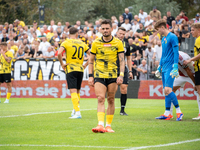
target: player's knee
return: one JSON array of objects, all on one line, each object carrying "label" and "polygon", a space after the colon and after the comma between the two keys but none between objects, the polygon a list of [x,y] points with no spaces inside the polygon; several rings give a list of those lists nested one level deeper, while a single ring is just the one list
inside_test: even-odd
[{"label": "player's knee", "polygon": [[97,95],[98,103],[104,104],[105,100],[105,97],[100,95],[98,97]]},{"label": "player's knee", "polygon": [[120,90],[121,92],[121,94],[127,94],[127,86],[121,86]]},{"label": "player's knee", "polygon": [[113,97],[107,97],[107,100],[109,105],[113,105],[114,103],[115,98]]},{"label": "player's knee", "polygon": [[164,93],[165,95],[169,95],[172,91],[172,89],[170,88],[165,88]]}]

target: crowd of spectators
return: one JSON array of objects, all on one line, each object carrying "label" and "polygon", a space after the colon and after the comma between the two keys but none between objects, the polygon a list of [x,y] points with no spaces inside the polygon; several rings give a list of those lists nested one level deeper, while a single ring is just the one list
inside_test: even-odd
[{"label": "crowd of spectators", "polygon": [[[134,16],[130,13],[128,8],[126,8],[124,13],[118,17],[114,16],[111,17],[112,23],[113,28],[112,35],[115,36],[119,26],[123,27],[127,30],[124,40],[128,42],[130,46],[131,50],[132,62],[133,70],[133,74],[137,79],[143,80],[148,78],[152,78],[156,79],[154,76],[155,69],[158,65],[161,57],[162,49],[161,43],[161,39],[164,35],[159,35],[154,29],[154,25],[157,20],[161,19],[165,19],[167,23],[167,27],[169,31],[175,33],[179,40],[179,46],[185,39],[190,37],[190,27],[192,23],[196,22],[200,22],[200,13],[196,14],[195,18],[189,20],[182,10],[178,16],[172,16],[170,11],[162,16],[161,12],[155,7],[153,7],[153,10],[148,13],[143,11],[142,9],[136,14]],[[0,42],[8,42],[8,50],[12,51],[13,54],[16,59],[39,58],[57,58],[58,50],[62,42],[69,38],[69,28],[73,26],[79,29],[79,38],[84,42],[90,47],[95,39],[102,36],[100,24],[101,24],[102,19],[96,20],[94,24],[87,21],[84,22],[76,21],[75,25],[71,25],[68,21],[63,25],[59,22],[55,24],[54,20],[50,20],[50,25],[46,25],[38,26],[37,22],[33,20],[33,25],[29,26],[25,25],[23,21],[17,19],[10,25],[7,21],[4,25],[0,25]],[[84,55],[84,60],[87,60],[88,58],[87,54]],[[63,58],[66,58],[65,53],[63,53]]]}]

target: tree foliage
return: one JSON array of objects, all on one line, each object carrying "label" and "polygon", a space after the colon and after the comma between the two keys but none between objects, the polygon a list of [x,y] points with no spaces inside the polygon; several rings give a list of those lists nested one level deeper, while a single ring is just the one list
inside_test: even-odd
[{"label": "tree foliage", "polygon": [[[144,0],[142,3],[141,0],[135,0],[135,4],[133,5],[132,6],[131,13],[132,11],[133,15],[139,14],[139,10],[142,9],[149,14],[150,11],[154,9],[153,8],[155,5],[159,11],[160,11],[162,16],[166,15],[167,11],[170,11],[173,17],[174,16],[175,16],[179,14],[180,12],[180,6],[177,2],[173,1],[166,0]],[[144,2],[146,1],[146,3]]]}]

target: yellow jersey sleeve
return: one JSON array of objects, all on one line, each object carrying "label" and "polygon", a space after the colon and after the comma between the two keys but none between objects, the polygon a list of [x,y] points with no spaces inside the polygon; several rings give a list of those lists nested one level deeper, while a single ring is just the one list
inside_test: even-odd
[{"label": "yellow jersey sleeve", "polygon": [[124,52],[124,47],[122,41],[119,40],[118,47],[118,53],[120,53]]},{"label": "yellow jersey sleeve", "polygon": [[97,50],[96,46],[96,42],[94,41],[92,44],[91,50],[90,53],[96,55],[96,50]]}]

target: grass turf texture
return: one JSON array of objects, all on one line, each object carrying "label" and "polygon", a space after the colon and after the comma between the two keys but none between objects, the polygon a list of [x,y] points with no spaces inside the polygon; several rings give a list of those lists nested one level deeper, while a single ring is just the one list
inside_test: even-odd
[{"label": "grass turf texture", "polygon": [[[72,107],[72,103],[70,99],[44,99],[34,98],[36,99],[28,98],[27,99],[21,98],[11,98],[9,104],[0,103],[0,116],[21,115],[34,113],[68,111],[70,112],[66,112],[43,114],[37,114],[37,115],[0,118],[0,144],[19,144],[48,145],[72,145],[68,147],[43,147],[37,146],[33,147],[29,146],[20,146],[22,147],[14,146],[0,146],[0,149],[5,150],[27,150],[25,149],[34,150],[48,150],[67,149],[74,150],[79,149],[83,150],[90,149],[122,149],[134,147],[157,145],[189,140],[200,138],[200,121],[192,121],[192,118],[198,116],[198,109],[196,100],[193,101],[179,100],[179,103],[184,114],[183,121],[180,122],[176,121],[175,109],[174,112],[174,118],[169,121],[161,120],[157,120],[154,118],[164,113],[164,100],[151,100],[129,99],[128,98],[126,110],[129,116],[119,116],[120,106],[119,99],[116,99],[116,107],[114,119],[112,125],[113,130],[115,130],[115,133],[94,133],[90,130],[97,126],[97,99],[82,99],[80,104],[82,112],[82,119],[77,119],[73,120],[68,118],[71,114]],[[188,149],[197,150],[200,146],[200,141],[188,143],[164,147],[152,148],[147,149],[160,149],[164,150],[173,149]],[[98,146],[96,147],[83,147],[85,146]],[[84,110],[86,109],[92,109],[90,110]],[[75,146],[81,146],[79,147],[73,147]]]}]

